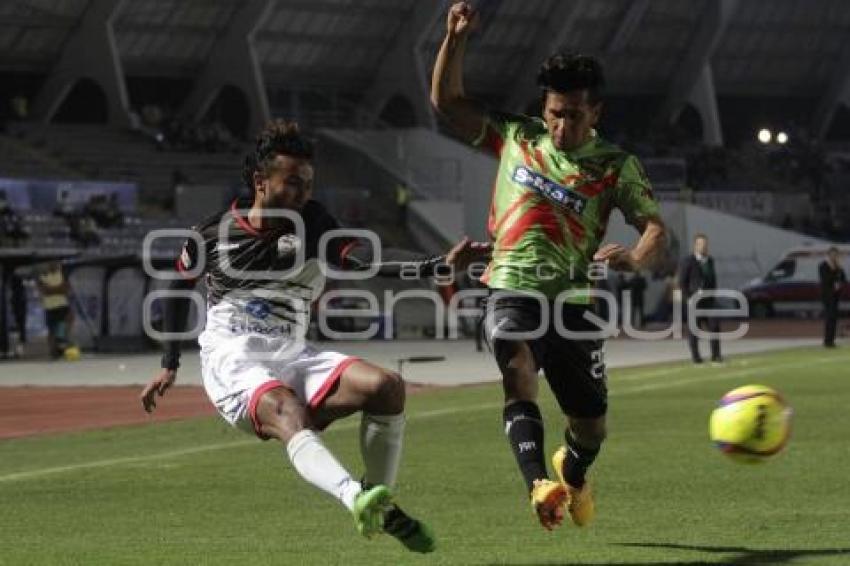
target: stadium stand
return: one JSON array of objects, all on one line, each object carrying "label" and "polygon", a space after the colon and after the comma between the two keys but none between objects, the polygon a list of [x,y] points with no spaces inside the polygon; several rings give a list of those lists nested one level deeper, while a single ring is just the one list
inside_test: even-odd
[{"label": "stadium stand", "polygon": [[76,173],[75,177],[93,180],[126,181],[137,183],[143,200],[158,201],[168,197],[173,184],[175,173],[179,171],[183,178],[197,184],[233,184],[239,181],[240,154],[231,152],[215,153],[192,151],[164,151],[159,149],[152,140],[135,132],[118,130],[100,125],[76,125],[17,125],[16,129],[22,143],[48,154],[66,170],[71,170]]},{"label": "stadium stand", "polygon": [[[319,141],[316,196],[348,225],[375,229],[389,245],[437,252],[457,232],[483,237],[492,171],[487,159],[458,145],[431,110],[427,98],[427,69],[443,34],[443,3],[409,0],[340,5],[331,1],[266,3],[144,0],[114,4],[63,0],[46,7],[23,1],[2,4],[0,11],[9,35],[0,69],[0,177],[17,181],[124,184],[135,187],[135,201],[120,205],[122,223],[105,213],[110,191],[81,198],[71,215],[57,216],[51,206],[17,210],[29,237],[26,245],[44,249],[74,249],[85,262],[139,255],[144,237],[152,228],[184,228],[239,193],[241,156],[258,124],[274,115],[294,118]],[[579,2],[503,0],[483,10],[484,31],[470,42],[465,79],[471,95],[501,109],[537,113],[539,101],[530,60],[539,60],[556,48],[577,49],[601,56],[610,80],[601,133],[640,156],[661,200],[709,208],[821,238],[850,241],[848,186],[847,120],[840,88],[843,36],[839,27],[816,28],[836,10],[834,2],[761,4],[742,3],[729,13],[717,2]],[[788,144],[759,144],[754,135],[762,126],[789,133]],[[748,253],[726,250],[730,272],[754,271]],[[413,196],[410,212],[401,216],[395,195],[400,185]],[[161,259],[174,254],[178,241],[157,240],[152,251]],[[0,245],[12,249],[21,243],[7,237]],[[108,28],[115,42],[108,43],[100,33]],[[809,41],[811,29],[817,29],[819,42]],[[770,30],[762,22],[769,11]]]}]

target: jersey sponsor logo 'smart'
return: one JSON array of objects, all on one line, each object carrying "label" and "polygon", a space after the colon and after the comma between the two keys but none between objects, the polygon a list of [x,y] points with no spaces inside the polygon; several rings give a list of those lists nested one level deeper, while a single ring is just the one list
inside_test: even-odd
[{"label": "jersey sponsor logo 'smart'", "polygon": [[513,181],[532,189],[549,200],[554,201],[559,205],[574,211],[581,215],[587,203],[586,197],[580,195],[536,172],[523,166],[517,166],[513,174]]}]

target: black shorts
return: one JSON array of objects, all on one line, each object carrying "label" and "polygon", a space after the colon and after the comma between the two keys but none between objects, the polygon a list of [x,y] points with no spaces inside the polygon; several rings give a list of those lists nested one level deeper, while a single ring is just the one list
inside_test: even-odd
[{"label": "black shorts", "polygon": [[[542,369],[548,383],[564,414],[578,418],[595,418],[605,415],[607,411],[607,389],[604,359],[604,340],[598,337],[571,337],[558,329],[555,323],[555,317],[559,317],[563,328],[571,332],[593,333],[601,334],[598,326],[584,318],[585,313],[594,311],[591,306],[562,304],[556,313],[553,301],[548,301],[548,316],[543,317],[541,302],[534,298],[519,296],[506,296],[499,290],[489,297],[485,306],[483,327],[486,339],[496,357],[500,368],[505,367],[515,351],[512,342],[523,341],[528,344],[533,354],[538,371]],[[521,333],[534,333],[534,336],[522,336]]]},{"label": "black shorts", "polygon": [[46,325],[52,334],[59,323],[65,323],[68,315],[69,307],[65,306],[52,309],[45,310],[46,320]]}]

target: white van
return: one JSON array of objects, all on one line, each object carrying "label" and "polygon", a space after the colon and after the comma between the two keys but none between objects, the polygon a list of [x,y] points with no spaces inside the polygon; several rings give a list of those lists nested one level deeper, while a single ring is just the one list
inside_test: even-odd
[{"label": "white van", "polygon": [[[788,250],[777,264],[763,276],[748,283],[741,291],[748,298],[751,317],[764,318],[780,314],[817,313],[822,312],[821,292],[818,269],[820,264],[827,259],[827,253],[831,245],[797,247]],[[850,276],[850,245],[835,245],[840,254],[840,262],[846,273]],[[845,285],[842,290],[839,308],[841,312],[850,312],[850,285]]]}]

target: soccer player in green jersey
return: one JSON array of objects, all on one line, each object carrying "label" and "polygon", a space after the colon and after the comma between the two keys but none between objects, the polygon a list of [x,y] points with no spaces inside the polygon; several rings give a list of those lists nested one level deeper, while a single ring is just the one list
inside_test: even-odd
[{"label": "soccer player in green jersey", "polygon": [[[469,33],[477,18],[474,8],[464,1],[451,6],[447,19],[447,33],[436,59],[431,90],[431,102],[463,139],[495,155],[499,161],[488,222],[494,253],[482,280],[492,289],[484,327],[504,380],[504,427],[541,524],[549,530],[563,521],[565,507],[575,525],[586,525],[594,516],[594,504],[585,473],[596,458],[606,434],[607,390],[602,339],[576,338],[576,333],[600,330],[584,316],[592,309],[590,266],[630,271],[647,267],[664,246],[665,232],[651,187],[637,159],[599,137],[594,128],[601,114],[604,80],[600,63],[588,56],[556,53],[544,62],[537,77],[543,96],[543,118],[514,115],[486,110],[465,96],[463,85],[463,59]],[[542,416],[537,405],[537,374],[541,368],[566,418],[565,443],[551,459],[559,481],[550,481],[544,459]],[[602,245],[610,213],[616,207],[642,235],[632,248],[613,243]]]}]

